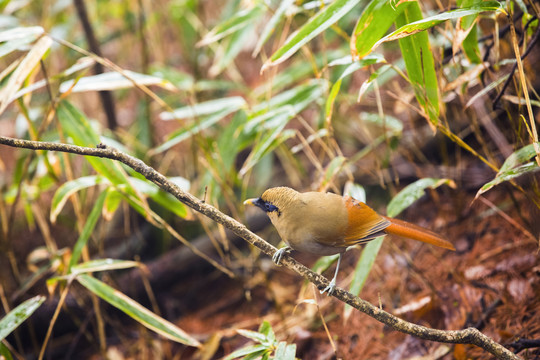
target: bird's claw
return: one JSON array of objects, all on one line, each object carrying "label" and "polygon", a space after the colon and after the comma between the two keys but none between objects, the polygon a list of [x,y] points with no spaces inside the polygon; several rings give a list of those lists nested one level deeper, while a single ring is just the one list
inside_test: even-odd
[{"label": "bird's claw", "polygon": [[320,291],[320,294],[324,294],[326,291],[327,295],[327,296],[331,296],[334,292],[336,288],[336,283],[335,279],[332,279],[332,280],[327,287]]},{"label": "bird's claw", "polygon": [[289,253],[291,250],[291,248],[287,246],[277,250],[274,254],[272,258],[273,262],[277,265],[279,265],[284,255]]}]

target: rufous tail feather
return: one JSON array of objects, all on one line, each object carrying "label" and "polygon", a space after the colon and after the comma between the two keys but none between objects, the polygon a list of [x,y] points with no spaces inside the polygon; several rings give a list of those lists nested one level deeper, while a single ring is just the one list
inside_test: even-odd
[{"label": "rufous tail feather", "polygon": [[392,223],[383,230],[386,232],[395,235],[423,242],[440,247],[455,251],[455,247],[450,242],[443,238],[439,235],[429,230],[413,224],[402,220],[384,217]]}]

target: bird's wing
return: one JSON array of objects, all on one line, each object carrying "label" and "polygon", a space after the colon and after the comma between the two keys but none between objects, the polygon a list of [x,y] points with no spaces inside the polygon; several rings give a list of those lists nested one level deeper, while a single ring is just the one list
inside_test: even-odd
[{"label": "bird's wing", "polygon": [[380,236],[385,235],[384,230],[390,225],[390,221],[382,217],[367,205],[351,197],[344,197],[344,199],[348,213],[348,224],[344,241],[346,246],[351,246],[357,244],[366,242]]}]

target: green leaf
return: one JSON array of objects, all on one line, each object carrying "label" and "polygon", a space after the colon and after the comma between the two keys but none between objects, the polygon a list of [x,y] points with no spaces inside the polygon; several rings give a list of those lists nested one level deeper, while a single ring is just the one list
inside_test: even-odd
[{"label": "green leaf", "polygon": [[[505,172],[520,165],[521,165],[532,158],[537,155],[534,144],[529,144],[511,154],[505,161],[501,167],[499,173]],[[540,146],[540,142],[535,145]]]},{"label": "green leaf", "polygon": [[0,342],[4,339],[35,312],[41,305],[45,300],[45,296],[36,296],[32,298],[25,301],[12,310],[1,319],[0,320]]},{"label": "green leaf", "polygon": [[52,40],[48,35],[43,35],[31,48],[10,76],[5,86],[0,90],[0,115],[4,112],[8,105],[14,100],[14,96],[21,87],[23,83],[34,70],[51,46],[52,44]]},{"label": "green leaf", "polygon": [[196,46],[205,46],[222,39],[227,36],[257,21],[261,14],[263,13],[264,9],[262,5],[256,5],[251,8],[242,10],[235,13],[236,14],[224,22],[218,25],[209,32]]},{"label": "green leaf", "polygon": [[50,218],[51,223],[55,223],[58,215],[71,195],[83,189],[101,184],[110,184],[106,178],[98,175],[93,175],[89,176],[82,177],[66,182],[59,187],[56,191],[54,195],[51,203],[51,207]]},{"label": "green leaf", "polygon": [[239,176],[244,176],[251,168],[257,164],[260,159],[273,150],[288,139],[294,137],[296,133],[292,130],[284,130],[285,124],[276,128],[272,131],[263,136],[259,141],[257,141],[255,146],[242,167],[239,172]]},{"label": "green leaf", "polygon": [[337,175],[341,170],[346,163],[346,158],[342,156],[335,156],[331,161],[326,167],[321,184],[322,187],[326,187],[326,185],[330,182],[331,182],[335,175]]},{"label": "green leaf", "polygon": [[[75,145],[90,147],[94,147],[101,142],[100,136],[94,130],[83,114],[76,108],[67,101],[63,101],[59,103],[57,111],[58,118],[62,127],[66,134],[72,138]],[[127,184],[127,176],[119,164],[114,160],[106,159],[88,156],[87,160],[97,172],[107,178],[113,185],[123,184]]]},{"label": "green leaf", "polygon": [[7,347],[3,342],[0,342],[0,359],[5,360],[13,360],[13,357],[11,353]]},{"label": "green leaf", "polygon": [[321,10],[297,31],[290,36],[282,47],[278,49],[262,67],[262,71],[269,67],[274,66],[284,61],[295,53],[299,49],[309,41],[335,23],[350,11],[354,7],[362,0],[336,0],[328,6]]},{"label": "green leaf", "polygon": [[267,339],[266,335],[260,332],[250,330],[242,329],[237,329],[236,331],[241,335],[257,342],[261,343],[265,343]]},{"label": "green leaf", "polygon": [[87,243],[94,230],[96,224],[101,214],[106,196],[107,196],[107,192],[103,191],[99,196],[94,205],[88,217],[81,233],[74,246],[72,254],[68,266],[68,270],[72,268],[79,260],[83,249]]},{"label": "green leaf", "polygon": [[159,115],[161,120],[165,121],[178,120],[198,117],[206,115],[210,115],[222,112],[225,109],[233,109],[237,110],[246,106],[247,104],[244,98],[239,96],[234,96],[207,101],[179,108],[171,112],[163,112]]},{"label": "green leaf", "polygon": [[[483,185],[476,195],[475,198],[488,191],[500,183],[508,181],[527,173],[538,171],[540,169],[536,161],[529,162],[529,160],[536,156],[535,144],[529,144],[513,153],[506,159],[493,180]],[[536,143],[540,148],[540,142]]]},{"label": "green leaf", "polygon": [[129,70],[124,70],[124,72],[127,77],[118,72],[109,72],[91,76],[82,77],[76,81],[74,80],[69,80],[61,84],[59,90],[61,93],[72,92],[83,92],[94,91],[115,90],[135,87],[135,84],[148,86],[153,85],[159,86],[170,91],[176,91],[177,89],[172,83],[160,77],[137,73]]},{"label": "green leaf", "polygon": [[[419,32],[411,36],[400,38],[399,43],[408,74],[409,80],[414,89],[417,101],[424,109],[425,113],[433,125],[437,125],[439,116],[439,94],[437,76],[435,68],[433,56],[429,42],[428,34],[425,32]],[[422,14],[419,6],[417,2],[412,2],[396,19],[396,26],[400,26],[422,18]]]},{"label": "green leaf", "polygon": [[279,360],[293,360],[297,357],[295,357],[296,353],[296,344],[287,344],[287,343],[283,341],[278,343],[278,345],[274,355],[274,359]]},{"label": "green leaf", "polygon": [[279,6],[271,18],[266,24],[263,30],[258,38],[259,38],[252,55],[254,57],[258,55],[262,48],[262,47],[270,37],[274,31],[287,10],[294,4],[295,0],[283,0],[279,2]]},{"label": "green leaf", "polygon": [[74,266],[70,269],[72,274],[79,274],[95,272],[104,271],[123,269],[131,268],[139,266],[139,263],[135,261],[120,260],[112,259],[100,259],[88,261]]},{"label": "green leaf", "polygon": [[222,107],[222,109],[208,116],[194,122],[190,125],[182,128],[172,134],[166,142],[152,150],[152,154],[156,154],[165,151],[187,139],[211,127],[227,116],[237,111],[241,107]]},{"label": "green leaf", "polygon": [[[361,256],[357,263],[354,273],[354,276],[350,288],[350,292],[355,295],[359,295],[372,268],[379,251],[383,242],[384,238],[381,236],[367,243],[363,248]],[[344,319],[347,319],[350,315],[353,309],[349,304],[345,304],[344,315]]]},{"label": "green leaf", "polygon": [[198,341],[179,328],[175,325],[153,313],[130,298],[106,284],[86,274],[81,274],[76,277],[77,281],[89,290],[107,302],[125,313],[149,329],[168,339],[190,346],[200,347],[201,345]]},{"label": "green leaf", "polygon": [[275,334],[269,322],[265,320],[260,326],[259,328],[259,332],[265,335],[266,340],[265,342],[269,345],[270,345],[274,344],[275,340],[276,339]]},{"label": "green leaf", "polygon": [[106,189],[107,194],[102,211],[102,215],[105,220],[111,220],[113,215],[116,211],[120,205],[124,197],[115,187],[110,187]]},{"label": "green leaf", "polygon": [[235,351],[222,359],[225,360],[230,360],[238,358],[244,356],[253,354],[254,355],[260,356],[269,350],[267,348],[265,345],[257,344],[253,345],[242,348]]},{"label": "green leaf", "polygon": [[351,38],[351,52],[354,59],[361,59],[371,52],[376,44],[392,25],[401,12],[409,6],[410,2],[404,2],[400,3],[396,6],[392,5],[392,1],[384,0],[372,0],[366,7],[356,25]]},{"label": "green leaf", "polygon": [[387,209],[387,214],[390,218],[396,216],[424,195],[426,189],[428,188],[435,189],[440,186],[445,184],[454,187],[455,185],[452,180],[448,179],[424,178],[417,181],[407,186],[398,193],[389,203]]},{"label": "green leaf", "polygon": [[482,60],[480,55],[480,51],[477,32],[478,32],[476,23],[475,23],[462,43],[462,46],[465,54],[469,60],[473,64],[481,64]]},{"label": "green leaf", "polygon": [[[343,79],[348,76],[360,69],[366,66],[382,62],[385,62],[384,58],[377,55],[367,56],[359,61],[354,62],[347,67],[332,87],[326,103],[326,121],[330,122],[332,115],[335,99],[340,90]],[[353,60],[349,55],[349,59]],[[332,62],[329,66],[333,66]]]},{"label": "green leaf", "polygon": [[216,77],[231,65],[236,57],[244,48],[246,44],[253,35],[254,29],[254,24],[249,24],[244,28],[234,33],[228,38],[221,42],[214,59],[214,62],[209,70],[209,77]]},{"label": "green leaf", "polygon": [[417,20],[412,19],[412,20],[399,25],[400,27],[395,31],[379,40],[374,46],[374,49],[383,42],[396,40],[422,32],[443,22],[449,20],[477,14],[487,11],[500,11],[505,12],[498,1],[482,1],[480,4],[458,9],[452,10],[426,18],[415,16]]},{"label": "green leaf", "polygon": [[146,180],[139,179],[134,177],[129,179],[132,186],[140,192],[148,196],[157,203],[181,218],[184,218],[188,215],[188,211],[185,205],[178,201],[173,195],[162,190],[156,185]]},{"label": "green leaf", "polygon": [[319,273],[321,273],[325,271],[335,262],[336,262],[339,257],[339,253],[334,255],[328,256],[324,256],[318,259],[312,267],[312,271]]},{"label": "green leaf", "polygon": [[28,44],[36,40],[40,36],[44,33],[44,29],[38,25],[33,27],[18,27],[10,29],[0,32],[0,43],[4,43],[0,45],[0,57],[5,56],[14,51],[28,46]]}]

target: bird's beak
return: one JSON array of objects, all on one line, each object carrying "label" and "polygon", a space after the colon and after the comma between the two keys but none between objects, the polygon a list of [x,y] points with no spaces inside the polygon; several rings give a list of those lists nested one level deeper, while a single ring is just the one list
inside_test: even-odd
[{"label": "bird's beak", "polygon": [[260,199],[258,198],[251,198],[253,199],[249,199],[245,200],[243,204],[245,205],[249,205],[256,206],[256,202]]}]

